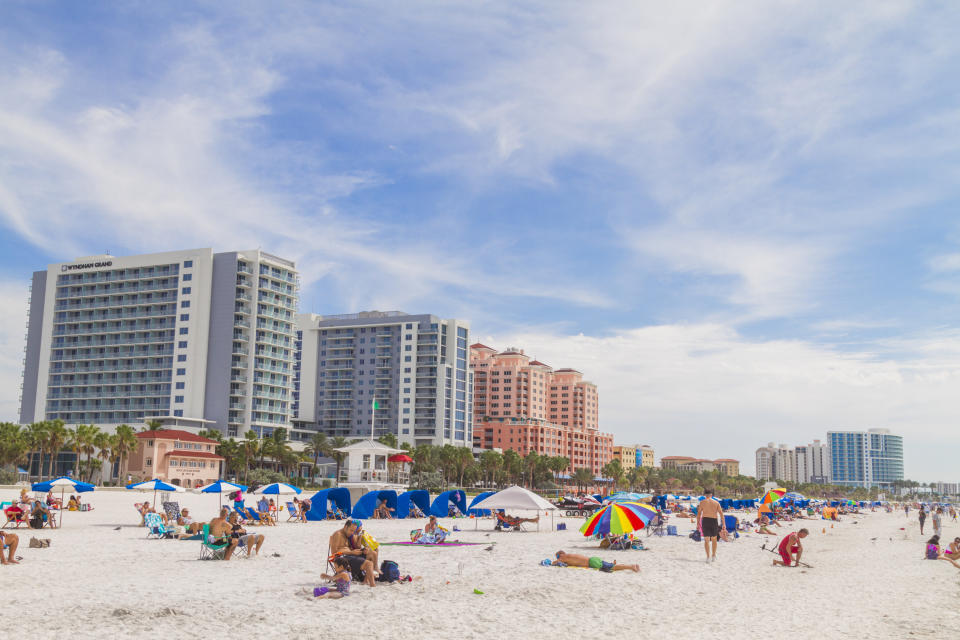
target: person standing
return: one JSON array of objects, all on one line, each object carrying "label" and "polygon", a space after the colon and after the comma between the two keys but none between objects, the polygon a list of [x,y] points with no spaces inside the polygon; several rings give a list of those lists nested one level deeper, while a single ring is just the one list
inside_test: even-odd
[{"label": "person standing", "polygon": [[697,527],[701,534],[703,540],[707,563],[715,562],[719,533],[721,528],[725,528],[723,513],[720,503],[713,496],[713,491],[709,489],[704,492],[705,499],[701,501],[697,509]]},{"label": "person standing", "polygon": [[943,511],[942,507],[938,507],[934,513],[933,511],[932,518],[934,533],[937,537],[942,535],[942,517]]},{"label": "person standing", "polygon": [[923,530],[926,518],[926,513],[922,504],[918,510],[918,516],[920,527],[920,532],[922,536],[924,532]]}]

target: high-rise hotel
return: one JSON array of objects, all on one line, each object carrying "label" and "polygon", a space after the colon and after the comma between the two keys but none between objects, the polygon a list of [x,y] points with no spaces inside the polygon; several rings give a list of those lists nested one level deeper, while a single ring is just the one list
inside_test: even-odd
[{"label": "high-rise hotel", "polygon": [[193,419],[207,428],[219,428],[226,436],[242,436],[248,429],[267,436],[277,427],[290,427],[293,384],[295,317],[298,299],[298,275],[294,263],[258,250],[215,253],[210,248],[123,257],[102,255],[49,265],[47,270],[33,273],[20,418],[21,423],[60,418],[69,424],[84,423],[112,425],[137,422],[156,417]]},{"label": "high-rise hotel", "polygon": [[297,390],[297,417],[294,438],[317,430],[332,437],[365,438],[394,434],[400,443],[470,446],[472,442],[472,377],[468,360],[469,326],[462,321],[427,315],[410,315],[397,311],[385,312],[372,311],[353,314],[325,316],[306,314],[298,315]]}]

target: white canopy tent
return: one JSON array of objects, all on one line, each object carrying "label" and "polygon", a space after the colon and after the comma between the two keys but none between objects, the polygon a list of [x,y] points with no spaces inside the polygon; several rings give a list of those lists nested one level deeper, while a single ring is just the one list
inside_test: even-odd
[{"label": "white canopy tent", "polygon": [[[471,506],[472,509],[536,511],[549,511],[551,516],[551,530],[553,527],[553,513],[558,510],[556,506],[538,495],[522,487],[515,485],[494,494]],[[539,520],[537,526],[539,531]]]}]

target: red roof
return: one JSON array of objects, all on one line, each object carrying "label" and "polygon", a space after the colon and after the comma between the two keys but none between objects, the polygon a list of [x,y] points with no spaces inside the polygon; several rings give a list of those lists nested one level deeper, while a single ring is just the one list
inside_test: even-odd
[{"label": "red roof", "polygon": [[175,450],[166,453],[165,456],[185,457],[206,458],[210,458],[224,460],[225,458],[214,453],[192,450]]},{"label": "red roof", "polygon": [[545,363],[541,362],[537,360],[533,360],[535,361],[529,362],[530,366],[541,366],[548,367],[550,366]]},{"label": "red roof", "polygon": [[691,457],[685,456],[665,456],[660,458],[662,459],[660,460],[694,460],[696,459]]},{"label": "red roof", "polygon": [[484,349],[492,351],[496,350],[492,348],[482,344],[483,343],[476,343],[471,345],[471,349]]},{"label": "red roof", "polygon": [[195,442],[211,444],[219,444],[217,441],[207,438],[202,437],[192,433],[180,430],[167,430],[155,431],[154,430],[136,433],[137,438],[143,438],[163,440],[177,440],[187,442]]},{"label": "red roof", "polygon": [[718,459],[713,462],[739,462],[738,460],[734,459]]}]

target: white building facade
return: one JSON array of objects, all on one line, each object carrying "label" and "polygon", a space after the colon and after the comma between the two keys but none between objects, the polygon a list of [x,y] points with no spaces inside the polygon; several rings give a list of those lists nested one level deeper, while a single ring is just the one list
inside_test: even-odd
[{"label": "white building facade", "polygon": [[829,483],[831,477],[829,447],[815,439],[812,444],[790,447],[785,444],[776,445],[772,442],[756,450],[756,478],[762,480],[775,480],[798,483]]},{"label": "white building facade", "polygon": [[[371,311],[337,316],[298,315],[298,372],[296,394],[297,413],[295,435],[301,439],[318,430],[331,437],[366,438],[395,434],[399,443],[472,446],[472,374],[468,364],[469,327],[465,322],[426,314],[412,315],[397,311],[385,312]],[[379,407],[373,409],[374,399]]]},{"label": "white building facade", "polygon": [[20,414],[21,424],[59,418],[70,424],[118,425],[158,417],[210,420],[207,426],[236,437],[251,429],[267,436],[277,426],[290,427],[293,376],[293,325],[297,302],[298,277],[294,263],[258,250],[214,254],[210,248],[121,257],[99,255],[51,265],[32,276]]}]

